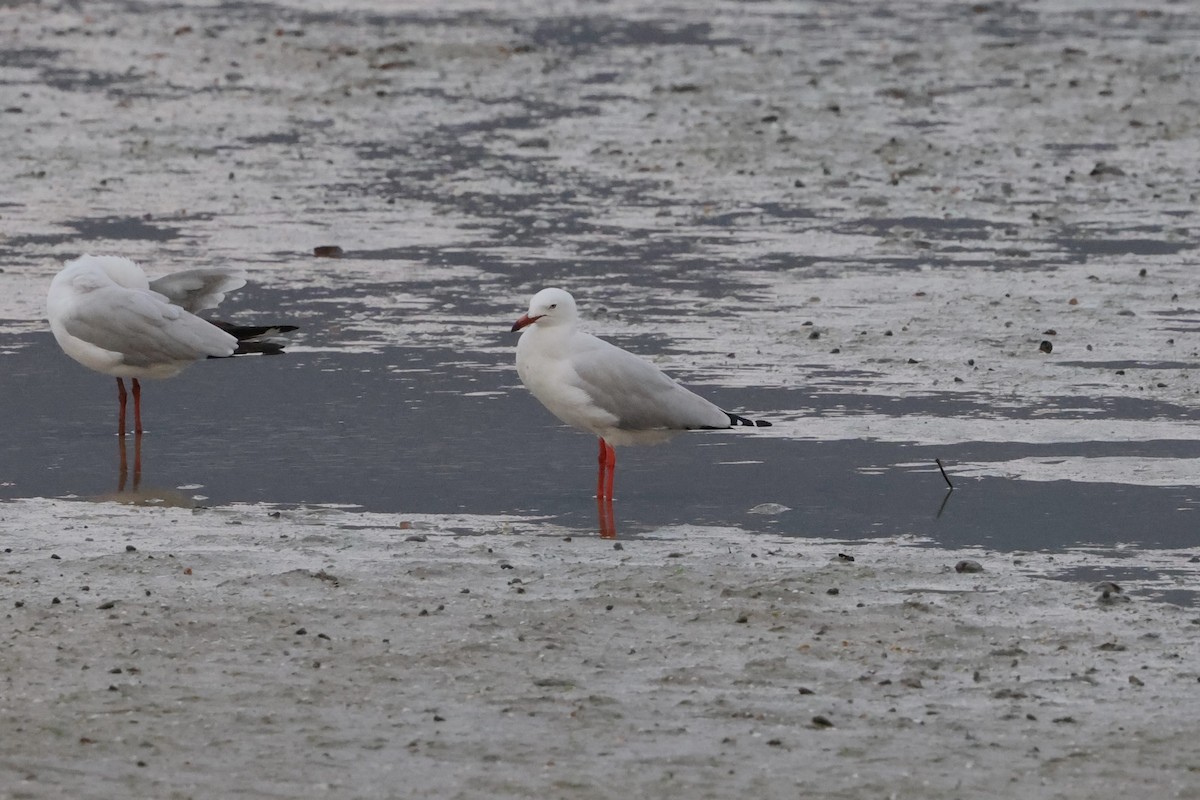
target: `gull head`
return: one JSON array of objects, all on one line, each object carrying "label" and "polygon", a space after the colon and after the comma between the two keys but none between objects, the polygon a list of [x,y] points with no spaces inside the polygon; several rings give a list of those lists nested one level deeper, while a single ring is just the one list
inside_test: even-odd
[{"label": "gull head", "polygon": [[536,323],[544,327],[575,323],[577,317],[576,305],[572,296],[564,290],[556,288],[547,288],[540,291],[532,297],[528,312],[516,321],[511,329],[513,333]]}]

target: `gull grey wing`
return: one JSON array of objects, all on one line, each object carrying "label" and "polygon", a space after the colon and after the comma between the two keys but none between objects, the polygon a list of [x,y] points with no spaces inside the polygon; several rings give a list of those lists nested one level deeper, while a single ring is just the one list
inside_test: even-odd
[{"label": "gull grey wing", "polygon": [[590,342],[572,358],[572,365],[582,387],[597,405],[617,417],[617,427],[624,430],[689,429],[708,427],[729,427],[729,416],[715,405],[680,385],[648,361],[597,338],[588,336]]},{"label": "gull grey wing", "polygon": [[242,288],[247,283],[247,276],[244,270],[233,268],[212,268],[189,270],[167,275],[150,282],[150,289],[165,296],[173,303],[192,313],[217,307],[225,298],[226,293]]},{"label": "gull grey wing", "polygon": [[229,356],[237,346],[235,337],[149,292],[112,286],[98,289],[77,296],[62,320],[63,327],[70,335],[103,349],[122,354],[126,363],[133,366],[145,366],[202,359],[208,356]]}]

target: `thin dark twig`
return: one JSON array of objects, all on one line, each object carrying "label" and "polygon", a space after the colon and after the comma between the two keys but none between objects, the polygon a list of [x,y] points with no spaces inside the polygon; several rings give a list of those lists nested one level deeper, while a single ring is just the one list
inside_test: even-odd
[{"label": "thin dark twig", "polygon": [[941,458],[935,458],[935,462],[939,468],[941,474],[950,490],[954,490],[954,487],[949,478],[940,459]]}]

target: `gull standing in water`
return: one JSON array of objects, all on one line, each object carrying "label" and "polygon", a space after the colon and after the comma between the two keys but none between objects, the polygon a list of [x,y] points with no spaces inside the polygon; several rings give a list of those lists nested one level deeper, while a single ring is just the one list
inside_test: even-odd
[{"label": "gull standing in water", "polygon": [[125,257],[85,255],[67,263],[52,281],[47,298],[48,319],[54,336],[66,354],[88,368],[117,378],[119,404],[119,435],[124,436],[127,394],[123,378],[132,379],[135,433],[142,434],[140,379],[170,378],[195,361],[253,353],[278,354],[283,346],[268,337],[296,329],[291,325],[244,327],[200,318],[194,313],[218,306],[228,293],[246,285],[246,271],[234,268],[197,269],[171,274],[151,281],[137,264]]},{"label": "gull standing in water", "polygon": [[516,360],[518,373],[526,388],[553,414],[567,424],[592,433],[599,438],[597,498],[601,506],[601,533],[614,536],[611,507],[616,461],[614,446],[661,443],[686,430],[723,429],[738,426],[770,426],[770,422],[751,420],[725,411],[679,384],[648,361],[579,329],[577,305],[570,293],[558,288],[545,288],[532,297],[528,312],[516,321],[511,331],[524,331],[517,345]]}]

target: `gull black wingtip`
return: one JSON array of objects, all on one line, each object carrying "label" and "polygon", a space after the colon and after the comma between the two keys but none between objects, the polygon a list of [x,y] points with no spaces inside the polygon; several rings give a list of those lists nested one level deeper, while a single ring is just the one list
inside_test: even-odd
[{"label": "gull black wingtip", "polygon": [[236,350],[229,356],[207,356],[213,359],[252,354],[265,355],[279,355],[284,353],[285,343],[265,338],[298,330],[296,325],[241,326],[217,320],[208,320],[211,324],[232,335],[237,339]]},{"label": "gull black wingtip", "polygon": [[759,427],[768,427],[773,426],[771,422],[763,420],[752,420],[726,412],[730,419],[730,427],[740,426]]}]

